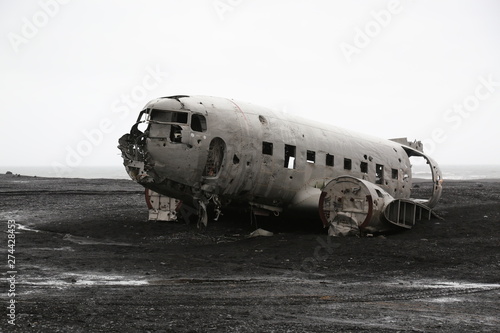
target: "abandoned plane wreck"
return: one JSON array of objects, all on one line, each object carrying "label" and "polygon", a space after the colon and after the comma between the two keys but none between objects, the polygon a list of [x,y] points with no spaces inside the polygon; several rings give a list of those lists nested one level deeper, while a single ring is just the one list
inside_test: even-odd
[{"label": "abandoned plane wreck", "polygon": [[[409,229],[421,218],[430,218],[431,210],[439,200],[442,188],[442,178],[438,165],[424,153],[420,142],[409,142],[405,139],[384,140],[349,131],[329,125],[311,121],[250,104],[217,97],[179,95],[154,99],[145,106],[129,133],[122,136],[119,141],[125,168],[132,179],[145,187],[152,219],[172,220],[176,218],[176,209],[180,201],[198,208],[198,223],[207,224],[207,209],[214,209],[217,217],[223,207],[230,205],[248,205],[255,213],[278,215],[286,211],[306,213],[313,218],[319,216],[330,235],[341,235],[382,232],[400,228]],[[433,184],[429,198],[411,198],[412,170],[410,158],[423,159],[429,167]]]}]

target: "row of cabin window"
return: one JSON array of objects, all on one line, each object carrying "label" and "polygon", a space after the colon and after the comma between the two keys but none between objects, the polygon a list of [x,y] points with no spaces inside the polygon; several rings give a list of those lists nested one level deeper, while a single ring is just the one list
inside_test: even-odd
[{"label": "row of cabin window", "polygon": [[[294,169],[295,167],[296,151],[296,147],[292,145],[285,144],[285,157],[284,166],[285,168]],[[380,164],[376,164],[376,183],[382,184],[382,180],[384,179],[384,166]],[[266,155],[273,155],[273,143],[267,142],[264,141],[262,147],[262,153]],[[306,157],[306,161],[309,163],[316,163],[316,155],[315,151],[307,150]],[[325,162],[326,166],[334,167],[334,155],[326,153]],[[344,170],[352,170],[352,160],[348,158],[344,158]],[[360,162],[360,171],[363,173],[368,173],[368,162]],[[391,179],[398,179],[398,169],[391,169]]]}]

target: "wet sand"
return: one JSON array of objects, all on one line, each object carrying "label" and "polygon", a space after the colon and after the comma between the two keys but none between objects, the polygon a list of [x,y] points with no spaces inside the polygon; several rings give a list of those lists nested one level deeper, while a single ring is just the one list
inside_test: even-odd
[{"label": "wet sand", "polygon": [[[218,222],[211,222],[202,233],[194,223],[148,222],[142,187],[128,180],[92,179],[61,179],[0,175],[3,267],[0,332],[354,332],[497,332],[500,326],[500,180],[445,181],[442,198],[435,211],[443,218],[419,222],[412,230],[383,236],[329,238],[317,219],[294,221],[257,218],[257,225],[251,223],[250,214],[225,211]],[[15,220],[15,297],[8,296],[8,220]],[[275,233],[272,237],[247,238],[258,226]],[[8,306],[11,299],[15,300],[15,326],[8,323]],[[416,191],[426,191],[427,184],[421,183]]]}]

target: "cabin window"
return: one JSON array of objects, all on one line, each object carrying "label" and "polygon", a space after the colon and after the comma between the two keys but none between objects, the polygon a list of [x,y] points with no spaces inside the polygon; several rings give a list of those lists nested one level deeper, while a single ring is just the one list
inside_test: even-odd
[{"label": "cabin window", "polygon": [[207,129],[206,119],[203,115],[197,114],[193,114],[191,118],[191,128],[193,131],[200,132],[205,132]]},{"label": "cabin window", "polygon": [[325,164],[328,166],[334,166],[334,155],[328,154],[326,154],[326,160]]},{"label": "cabin window", "polygon": [[295,169],[296,149],[296,147],[292,145],[289,145],[285,144],[285,154],[284,167],[290,169]]},{"label": "cabin window", "polygon": [[360,165],[360,171],[363,173],[368,173],[368,164],[365,162],[361,162]]},{"label": "cabin window", "polygon": [[398,170],[396,169],[392,169],[391,176],[392,174],[392,179],[398,179]]},{"label": "cabin window", "polygon": [[376,179],[375,183],[378,184],[383,184],[383,182],[384,174],[383,176],[384,170],[384,166],[379,164],[376,164]]},{"label": "cabin window", "polygon": [[351,159],[345,158],[344,159],[344,169],[349,170],[353,169],[352,168],[352,163]]},{"label": "cabin window", "polygon": [[313,151],[307,150],[307,162],[310,163],[315,163],[315,152]]},{"label": "cabin window", "polygon": [[273,155],[273,143],[264,141],[263,143],[262,141],[262,153],[266,155]]}]

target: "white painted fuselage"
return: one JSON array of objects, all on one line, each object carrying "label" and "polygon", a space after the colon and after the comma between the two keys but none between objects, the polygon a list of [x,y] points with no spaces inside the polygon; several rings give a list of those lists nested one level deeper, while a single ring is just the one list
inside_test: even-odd
[{"label": "white painted fuselage", "polygon": [[223,98],[200,96],[171,96],[150,101],[145,107],[132,131],[119,140],[126,168],[132,178],[144,186],[163,195],[183,200],[207,202],[214,198],[223,206],[231,203],[248,204],[259,209],[277,212],[289,209],[316,210],[323,187],[332,180],[340,176],[351,176],[380,186],[394,198],[410,199],[412,180],[412,172],[409,156],[421,156],[429,163],[435,187],[431,197],[421,201],[431,208],[436,204],[441,194],[441,176],[436,163],[415,146],[344,130],[321,121],[308,120],[262,107]]}]

